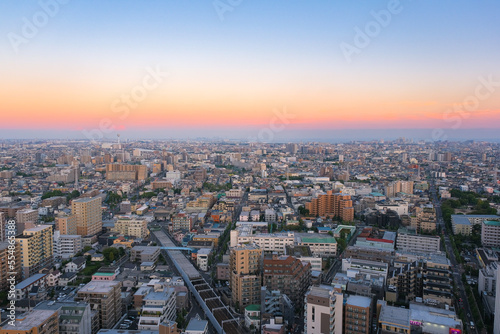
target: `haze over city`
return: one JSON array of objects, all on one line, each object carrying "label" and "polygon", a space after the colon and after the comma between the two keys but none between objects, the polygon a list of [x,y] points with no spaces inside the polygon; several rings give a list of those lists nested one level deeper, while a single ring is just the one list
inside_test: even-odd
[{"label": "haze over city", "polygon": [[[119,131],[124,138],[180,138],[217,137],[247,139],[269,125],[275,115],[273,111],[285,108],[290,116],[274,135],[272,140],[324,140],[397,138],[401,128],[420,139],[435,140],[447,138],[492,139],[500,124],[498,55],[500,51],[496,15],[500,5],[494,1],[482,1],[480,5],[466,1],[415,2],[409,1],[310,2],[304,1],[239,1],[229,5],[217,1],[198,4],[170,1],[135,2],[63,1],[56,7],[44,6],[35,1],[5,1],[0,4],[1,64],[0,92],[1,138],[86,138],[84,132],[99,128],[102,121],[113,130],[102,136],[114,139]],[[158,75],[148,78],[153,71]]]}]

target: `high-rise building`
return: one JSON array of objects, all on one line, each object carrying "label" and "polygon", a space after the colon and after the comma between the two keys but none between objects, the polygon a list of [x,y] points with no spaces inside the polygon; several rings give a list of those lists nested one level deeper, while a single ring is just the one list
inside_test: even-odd
[{"label": "high-rise building", "polygon": [[311,286],[305,297],[304,328],[306,334],[343,334],[343,295],[340,288],[334,288],[330,286],[322,285],[320,286]]},{"label": "high-rise building", "polygon": [[0,328],[0,334],[59,334],[59,325],[58,312],[53,310],[33,310],[17,317],[17,318],[13,326],[7,322],[4,326]]},{"label": "high-rise building", "polygon": [[327,191],[327,194],[320,194],[317,198],[313,198],[311,202],[306,203],[305,207],[311,215],[316,216],[316,215],[323,216],[338,217],[345,221],[352,221],[354,218],[354,210],[351,198],[352,197],[348,195],[338,194],[333,194],[332,191]]},{"label": "high-rise building", "polygon": [[98,311],[99,324],[99,328],[106,329],[111,329],[121,317],[122,313],[121,287],[122,283],[119,281],[106,281],[96,280],[88,283],[77,292],[77,296],[74,297],[75,301],[83,301],[89,304],[91,309]]},{"label": "high-rise building", "polygon": [[55,218],[56,228],[62,235],[76,235],[77,233],[77,222],[76,215],[71,214],[71,215],[62,212]]},{"label": "high-rise building", "polygon": [[303,263],[298,259],[291,256],[279,256],[274,254],[271,258],[264,258],[263,265],[263,285],[272,290],[278,290],[282,293],[286,294],[292,301],[296,307],[303,307],[304,296],[311,282],[311,263]]},{"label": "high-rise building", "polygon": [[36,273],[43,268],[48,268],[52,267],[54,261],[53,254],[53,235],[52,226],[48,225],[38,225],[38,226],[24,230],[22,235],[18,235],[16,239],[20,246],[21,258],[23,277],[25,279]]},{"label": "high-rise building", "polygon": [[144,219],[137,219],[126,217],[120,217],[115,223],[114,228],[113,226],[112,231],[117,232],[124,235],[137,237],[138,238],[145,238],[149,235],[149,231],[147,227],[147,221]]},{"label": "high-rise building", "polygon": [[94,197],[92,198],[83,198],[77,199],[72,201],[72,214],[76,216],[77,234],[83,236],[89,236],[94,235],[102,231],[102,217],[101,204],[102,200],[101,197]]},{"label": "high-rise building", "polygon": [[262,250],[254,245],[243,245],[231,249],[230,254],[230,285],[232,296],[232,303],[238,308],[240,312],[247,306],[251,304],[260,304],[260,297],[262,270]]},{"label": "high-rise building", "polygon": [[372,302],[371,298],[363,296],[352,295],[347,298],[345,307],[344,328],[344,334],[370,334],[371,318],[371,310]]}]

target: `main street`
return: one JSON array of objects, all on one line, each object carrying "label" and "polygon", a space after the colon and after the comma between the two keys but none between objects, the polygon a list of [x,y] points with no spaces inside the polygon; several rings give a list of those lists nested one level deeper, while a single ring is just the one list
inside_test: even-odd
[{"label": "main street", "polygon": [[443,231],[445,248],[452,266],[453,280],[458,290],[459,297],[462,301],[462,303],[456,303],[458,309],[462,305],[465,312],[465,318],[467,323],[463,323],[464,327],[468,327],[469,333],[479,334],[476,328],[471,328],[470,324],[473,320],[469,301],[467,298],[461,276],[464,271],[461,265],[460,265],[455,257],[449,236],[442,216],[442,212],[440,202],[437,196],[434,179],[431,182],[430,195],[436,211],[437,229]]}]

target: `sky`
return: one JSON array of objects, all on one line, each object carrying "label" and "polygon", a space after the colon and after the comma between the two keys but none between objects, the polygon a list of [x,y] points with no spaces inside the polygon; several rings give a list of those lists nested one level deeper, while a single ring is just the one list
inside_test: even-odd
[{"label": "sky", "polygon": [[500,7],[499,1],[426,1],[396,0],[384,1],[228,0],[200,1],[146,0],[142,1],[54,0],[26,1],[4,0],[0,7],[0,138],[77,138],[98,139],[115,138],[118,133],[124,138],[170,138],[221,137],[266,141],[301,139],[326,139],[338,137],[383,137],[407,134],[429,140],[495,138],[500,125],[500,22],[497,17]]}]

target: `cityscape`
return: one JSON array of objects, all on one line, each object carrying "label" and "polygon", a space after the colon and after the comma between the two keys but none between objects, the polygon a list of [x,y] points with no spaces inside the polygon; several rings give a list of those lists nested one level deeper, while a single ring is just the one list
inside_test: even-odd
[{"label": "cityscape", "polygon": [[500,334],[500,84],[497,3],[488,0],[473,2],[444,0],[438,3],[403,0],[336,2],[215,0],[207,2],[30,0],[0,2],[0,116],[0,334]]}]

